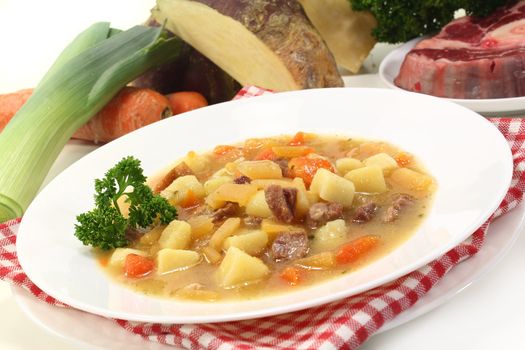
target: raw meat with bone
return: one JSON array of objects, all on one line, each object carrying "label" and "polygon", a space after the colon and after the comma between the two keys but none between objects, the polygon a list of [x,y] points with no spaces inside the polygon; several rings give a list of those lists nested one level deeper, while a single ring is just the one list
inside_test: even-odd
[{"label": "raw meat with bone", "polygon": [[434,37],[422,40],[407,54],[395,82],[397,86],[410,91],[423,93],[441,97],[464,99],[486,99],[525,96],[525,1],[521,1],[514,5],[501,8],[486,18],[463,17],[453,21],[443,28],[439,34]]}]

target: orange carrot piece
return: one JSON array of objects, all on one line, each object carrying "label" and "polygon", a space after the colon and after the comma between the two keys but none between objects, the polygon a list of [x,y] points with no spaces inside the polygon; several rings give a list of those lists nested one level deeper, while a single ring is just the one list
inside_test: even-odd
[{"label": "orange carrot piece", "polygon": [[155,265],[154,261],[146,257],[136,254],[131,253],[126,256],[124,263],[124,272],[126,277],[137,278],[145,276],[149,274],[153,271]]},{"label": "orange carrot piece", "polygon": [[184,208],[191,208],[196,206],[200,204],[201,202],[200,200],[194,193],[191,189],[189,189],[185,197],[182,201],[180,205]]},{"label": "orange carrot piece", "polygon": [[309,187],[317,170],[321,168],[324,168],[334,173],[334,169],[331,163],[327,160],[320,158],[297,157],[291,159],[288,164],[290,171],[289,170],[290,176],[288,177],[298,177],[302,178],[308,188]]},{"label": "orange carrot piece", "polygon": [[356,261],[362,257],[376,247],[379,242],[379,237],[374,235],[367,235],[358,238],[340,247],[336,254],[336,262],[339,264],[348,264]]},{"label": "orange carrot piece", "polygon": [[291,285],[295,285],[299,284],[302,278],[301,270],[299,268],[291,267],[286,267],[280,274],[280,278],[287,282]]},{"label": "orange carrot piece", "polygon": [[240,148],[228,145],[219,145],[214,148],[213,152],[216,156],[220,157],[237,158],[243,156],[243,150]]},{"label": "orange carrot piece", "polygon": [[275,154],[271,148],[267,148],[262,150],[254,157],[254,160],[275,160],[277,159],[277,155]]},{"label": "orange carrot piece", "polygon": [[293,146],[299,146],[304,144],[305,142],[305,136],[304,132],[297,132],[288,144],[288,145]]},{"label": "orange carrot piece", "polygon": [[409,165],[412,161],[412,156],[409,154],[405,152],[399,152],[394,158],[400,167],[405,167]]},{"label": "orange carrot piece", "polygon": [[34,89],[24,89],[13,93],[5,94],[0,95],[0,133],[16,113],[28,99],[32,93]]},{"label": "orange carrot piece", "polygon": [[174,115],[186,112],[209,105],[204,96],[197,92],[189,91],[185,91],[183,92],[179,92],[173,93],[166,95],[169,101]]},{"label": "orange carrot piece", "polygon": [[83,126],[76,131],[73,138],[97,142],[108,142],[142,127],[172,115],[170,104],[167,98],[154,90],[131,87],[125,87],[100,111]]}]

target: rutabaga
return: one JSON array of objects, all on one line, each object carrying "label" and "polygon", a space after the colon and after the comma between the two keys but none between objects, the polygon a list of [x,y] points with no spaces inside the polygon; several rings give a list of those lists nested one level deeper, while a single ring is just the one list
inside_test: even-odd
[{"label": "rutabaga", "polygon": [[122,32],[112,29],[104,22],[91,27],[77,37],[66,49],[42,80],[30,98],[6,127],[0,135],[0,222],[21,216],[36,194],[53,163],[73,133],[101,109],[127,83],[149,69],[173,59],[179,54],[182,42],[178,37],[166,38],[162,28],[152,28],[137,26]]}]

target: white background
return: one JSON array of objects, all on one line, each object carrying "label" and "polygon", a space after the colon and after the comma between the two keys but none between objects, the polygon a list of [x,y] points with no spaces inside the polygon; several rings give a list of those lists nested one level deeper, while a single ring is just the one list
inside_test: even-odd
[{"label": "white background", "polygon": [[[430,349],[525,349],[525,322],[522,318],[525,314],[525,238],[522,234],[507,256],[493,269],[472,285],[439,308],[406,324],[371,338],[361,349],[397,349],[402,350],[419,348]],[[125,29],[146,19],[154,1],[148,0],[120,0],[62,1],[56,0],[38,1],[0,0],[0,93],[10,92],[35,85],[63,47],[82,30],[96,21],[110,21],[114,27]],[[0,349],[78,349],[85,348],[43,330],[27,317],[15,302],[8,284],[0,281]],[[54,174],[71,161],[88,151],[90,147],[69,147],[54,168]],[[362,76],[347,79],[357,84],[372,86],[380,84],[375,76]],[[378,68],[372,63],[367,68],[371,71]]]}]

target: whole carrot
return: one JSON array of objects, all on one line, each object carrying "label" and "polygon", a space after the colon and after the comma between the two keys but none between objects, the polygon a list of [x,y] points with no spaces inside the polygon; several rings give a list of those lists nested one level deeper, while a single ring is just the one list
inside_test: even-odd
[{"label": "whole carrot", "polygon": [[0,95],[0,133],[11,119],[27,100],[33,92],[33,89],[24,89],[16,92],[5,94]]},{"label": "whole carrot", "polygon": [[172,115],[169,99],[154,90],[132,87],[125,87],[98,113],[83,126],[76,131],[73,138],[97,142],[108,142],[126,134],[132,131]]},{"label": "whole carrot", "polygon": [[[108,142],[139,128],[172,115],[169,99],[155,91],[150,89],[131,87],[125,87],[100,111],[82,127],[78,129],[72,137],[76,139],[91,141],[96,143],[101,142]],[[7,124],[32,93],[32,89],[26,89],[13,93],[0,95],[0,133]]]},{"label": "whole carrot", "polygon": [[169,99],[173,114],[175,115],[193,110],[199,108],[204,107],[208,105],[207,101],[204,96],[197,92],[191,91],[183,91],[181,92],[177,92],[166,95],[167,98]]}]

